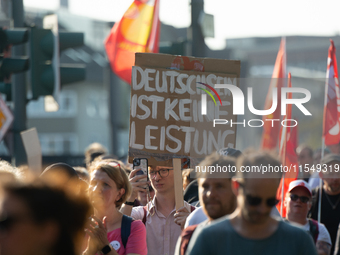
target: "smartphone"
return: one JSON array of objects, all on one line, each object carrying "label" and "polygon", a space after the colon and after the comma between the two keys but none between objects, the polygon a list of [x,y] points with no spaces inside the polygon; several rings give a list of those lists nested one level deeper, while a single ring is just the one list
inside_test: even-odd
[{"label": "smartphone", "polygon": [[145,158],[134,158],[133,161],[133,169],[135,169],[135,167],[139,167],[142,169],[135,174],[137,175],[146,175],[147,177],[147,181],[149,180],[148,173],[148,160]]}]

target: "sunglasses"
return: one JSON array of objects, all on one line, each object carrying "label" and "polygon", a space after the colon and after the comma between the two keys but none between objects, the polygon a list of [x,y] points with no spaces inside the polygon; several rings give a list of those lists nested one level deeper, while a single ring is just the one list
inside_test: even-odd
[{"label": "sunglasses", "polygon": [[[263,199],[260,197],[253,196],[249,195],[246,195],[246,201],[248,205],[253,206],[259,206],[262,202]],[[265,200],[267,206],[269,207],[273,207],[277,205],[279,201],[279,200],[276,199],[276,197],[271,197],[273,198],[267,198],[269,199]]]},{"label": "sunglasses", "polygon": [[303,196],[299,196],[295,194],[290,194],[290,199],[295,202],[296,202],[299,198],[302,203],[306,203],[310,200],[309,197]]},{"label": "sunglasses", "polygon": [[[262,202],[263,198],[249,195],[246,195],[246,201],[248,205],[253,206],[259,206]],[[268,198],[265,202],[268,207],[272,207],[276,206],[279,202],[280,201],[275,198],[277,197],[271,197],[273,198]],[[244,190],[244,185],[243,183],[239,183],[240,187],[242,187]]]}]

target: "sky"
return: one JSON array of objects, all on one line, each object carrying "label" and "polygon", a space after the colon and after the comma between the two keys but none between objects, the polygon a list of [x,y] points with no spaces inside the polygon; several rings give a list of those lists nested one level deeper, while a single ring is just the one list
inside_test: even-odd
[{"label": "sky", "polygon": [[[225,47],[225,39],[260,36],[258,37],[299,35],[330,36],[340,34],[340,24],[339,20],[340,0],[284,0],[280,1],[270,0],[236,0],[232,1],[222,0],[205,0],[204,7],[205,12],[214,15],[215,31],[215,38],[210,38],[206,40],[207,44],[216,49]],[[86,16],[101,20],[110,21],[118,21],[134,0],[69,0],[69,6],[70,12],[79,15]],[[191,20],[191,9],[190,4],[191,0],[160,0],[160,18],[163,23],[177,27],[186,27],[190,26]],[[59,0],[24,0],[24,6],[29,7],[54,10],[59,8]]]}]

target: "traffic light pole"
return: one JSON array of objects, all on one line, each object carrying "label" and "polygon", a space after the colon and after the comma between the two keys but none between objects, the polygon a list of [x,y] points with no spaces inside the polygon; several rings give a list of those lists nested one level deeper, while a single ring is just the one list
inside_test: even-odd
[{"label": "traffic light pole", "polygon": [[[27,121],[26,112],[26,82],[24,73],[18,73],[13,76],[14,79],[12,87],[12,96],[14,104],[14,119],[12,128],[13,134],[13,141],[15,165],[17,166],[27,164],[27,159],[26,154],[21,137],[20,133],[28,128],[26,126]],[[23,0],[12,0],[12,16],[14,23],[14,27],[24,27],[24,15]],[[13,46],[13,56],[21,56],[25,55],[25,49],[23,45]]]},{"label": "traffic light pole", "polygon": [[191,0],[191,38],[192,52],[192,56],[199,57],[206,57],[205,54],[205,44],[204,37],[201,30],[199,23],[199,17],[200,13],[204,10],[204,0]]}]

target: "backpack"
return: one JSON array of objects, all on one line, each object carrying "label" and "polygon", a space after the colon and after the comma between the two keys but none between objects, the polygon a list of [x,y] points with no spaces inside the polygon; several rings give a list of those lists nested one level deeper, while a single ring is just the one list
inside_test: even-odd
[{"label": "backpack", "polygon": [[122,243],[125,249],[126,247],[127,241],[130,235],[131,229],[131,225],[132,221],[134,221],[131,217],[124,215],[123,216],[121,226],[121,237]]},{"label": "backpack", "polygon": [[[309,218],[308,220],[309,226],[309,232],[315,244],[316,244],[319,233],[319,226],[317,221],[313,219]],[[284,221],[288,223],[290,222],[285,218]]]},{"label": "backpack", "polygon": [[318,222],[313,219],[309,219],[308,222],[309,220],[310,231],[309,231],[313,239],[315,244],[316,244],[319,233],[319,227]]},{"label": "backpack", "polygon": [[[146,220],[147,210],[147,206],[143,206],[143,210],[144,214],[142,221],[144,225],[146,224]],[[190,207],[191,211],[189,212],[192,212],[197,208],[193,206],[191,204]]]},{"label": "backpack", "polygon": [[197,223],[196,225],[192,225],[187,227],[187,228],[182,231],[181,236],[181,243],[179,248],[180,248],[179,254],[182,255],[184,255],[187,249],[187,248],[192,236],[198,225]]}]

